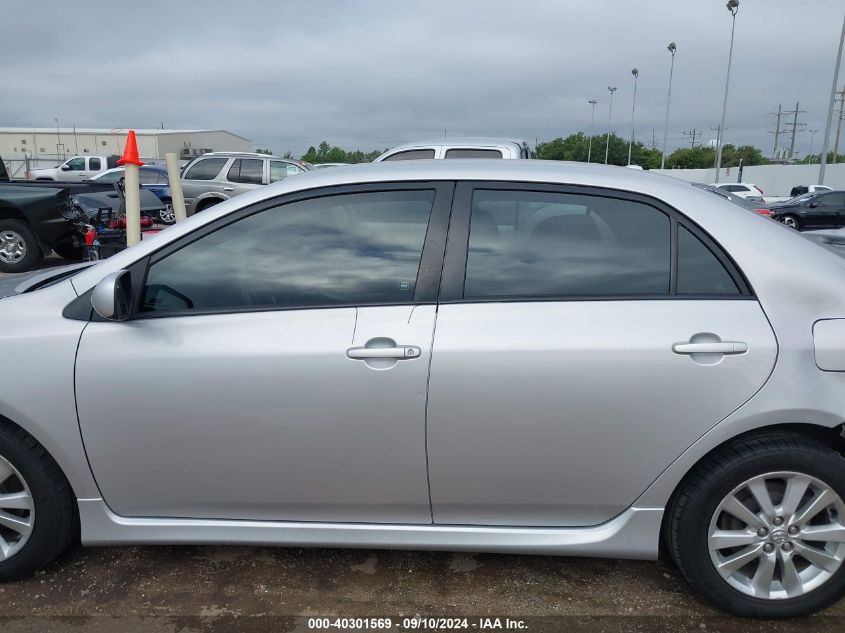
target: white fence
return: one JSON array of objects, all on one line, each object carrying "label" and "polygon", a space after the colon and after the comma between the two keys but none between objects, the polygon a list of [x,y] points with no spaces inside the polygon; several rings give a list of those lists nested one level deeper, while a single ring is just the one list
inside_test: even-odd
[{"label": "white fence", "polygon": [[[818,184],[819,164],[808,165],[766,165],[743,167],[742,180],[759,186],[766,196],[789,196],[792,188],[798,185],[809,185]],[[715,179],[716,169],[657,169],[651,171],[672,176],[690,182],[713,183]],[[833,188],[845,190],[845,163],[827,164],[824,184]],[[739,169],[734,167],[721,169],[720,183],[738,182]]]}]

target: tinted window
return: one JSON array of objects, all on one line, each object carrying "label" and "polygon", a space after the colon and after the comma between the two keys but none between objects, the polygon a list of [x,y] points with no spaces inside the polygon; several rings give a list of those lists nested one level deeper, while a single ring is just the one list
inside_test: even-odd
[{"label": "tinted window", "polygon": [[227,161],[227,158],[210,158],[197,161],[186,173],[184,179],[203,180],[212,180],[216,178]]},{"label": "tinted window", "polygon": [[449,159],[472,158],[479,158],[502,159],[502,151],[490,149],[448,149],[445,154],[445,158]]},{"label": "tinted window", "polygon": [[152,170],[148,170],[141,169],[139,172],[139,179],[140,183],[145,184],[158,184],[164,182],[166,182],[166,178],[162,177],[157,171]]},{"label": "tinted window", "polygon": [[435,149],[421,149],[419,150],[410,150],[397,153],[387,157],[383,161],[407,160],[428,159],[433,159],[435,155]]},{"label": "tinted window", "polygon": [[742,185],[723,185],[722,188],[730,192],[746,192],[750,190]]},{"label": "tinted window", "polygon": [[817,200],[822,206],[831,206],[836,207],[845,206],[845,193],[836,192],[836,193],[825,194],[818,197]]},{"label": "tinted window", "polygon": [[281,205],[239,220],[193,242],[151,266],[149,270],[142,311],[205,310],[251,307],[283,307],[353,305],[373,303],[404,303],[412,301],[421,254],[434,197],[433,190],[361,193],[320,198]]},{"label": "tinted window", "polygon": [[270,183],[275,182],[283,179],[290,175],[294,175],[302,172],[303,170],[293,163],[289,163],[282,161],[274,160],[276,161],[270,161]]},{"label": "tinted window", "polygon": [[478,190],[473,195],[464,296],[470,298],[561,296],[661,295],[670,293],[670,220],[666,215],[652,207],[639,203],[603,197],[539,192]]},{"label": "tinted window", "polygon": [[237,159],[232,164],[227,175],[227,180],[231,182],[254,184],[262,184],[263,180],[263,159]]},{"label": "tinted window", "polygon": [[677,290],[678,294],[739,294],[739,290],[728,272],[709,248],[687,229],[678,225],[678,247]]},{"label": "tinted window", "polygon": [[90,158],[89,159],[89,169],[92,170],[97,170],[97,171],[101,169],[101,160],[98,158],[92,157]]},{"label": "tinted window", "polygon": [[85,170],[85,158],[81,157],[77,157],[79,158],[74,158],[68,161],[66,164],[71,171],[81,171]]}]

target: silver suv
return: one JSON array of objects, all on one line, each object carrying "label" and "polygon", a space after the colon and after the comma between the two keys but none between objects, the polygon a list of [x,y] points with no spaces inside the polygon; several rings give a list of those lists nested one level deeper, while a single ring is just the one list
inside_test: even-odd
[{"label": "silver suv", "polygon": [[500,159],[528,159],[533,157],[527,141],[503,138],[471,137],[473,138],[458,138],[440,139],[402,144],[387,151],[376,158],[374,162],[405,160],[430,159],[477,159],[481,158]]},{"label": "silver suv", "polygon": [[310,169],[306,163],[290,159],[285,159],[265,154],[234,152],[211,152],[198,157],[185,166],[182,173],[182,182],[187,212],[191,215],[230,198],[263,185],[269,184]]}]

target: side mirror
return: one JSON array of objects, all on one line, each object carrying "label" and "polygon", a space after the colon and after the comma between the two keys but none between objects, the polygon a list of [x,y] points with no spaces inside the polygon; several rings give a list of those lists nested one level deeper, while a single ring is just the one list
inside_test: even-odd
[{"label": "side mirror", "polygon": [[126,269],[108,274],[95,287],[91,297],[92,307],[99,316],[105,319],[113,321],[123,321],[129,318],[131,303],[131,279],[130,274]]},{"label": "side mirror", "polygon": [[68,164],[64,164],[60,166],[60,169],[63,171],[68,171],[71,169],[69,165]]},{"label": "side mirror", "polygon": [[817,202],[810,202],[808,206],[810,208],[816,208],[820,206],[821,205]]}]

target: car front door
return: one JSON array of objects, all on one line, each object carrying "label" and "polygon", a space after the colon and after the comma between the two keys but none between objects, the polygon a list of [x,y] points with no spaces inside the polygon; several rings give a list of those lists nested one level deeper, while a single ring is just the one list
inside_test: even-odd
[{"label": "car front door", "polygon": [[427,425],[432,512],[436,524],[550,526],[585,526],[603,523],[627,508],[680,453],[758,390],[772,370],[777,344],[763,311],[735,269],[711,240],[676,212],[644,197],[606,190],[555,186],[463,183],[456,190],[432,359]]},{"label": "car front door", "polygon": [[67,161],[61,168],[61,180],[71,182],[85,180],[88,176],[88,171],[86,168],[86,157],[76,157]]},{"label": "car front door", "polygon": [[127,322],[90,322],[79,344],[76,375],[79,422],[91,467],[107,504],[118,515],[301,521],[425,523],[431,522],[425,451],[426,388],[452,185],[420,183],[324,190],[267,201],[209,225],[152,255],[146,274],[143,260],[132,271],[138,297],[133,317]]},{"label": "car front door", "polygon": [[199,159],[187,168],[182,177],[182,185],[186,208],[196,211],[197,199],[205,194],[221,192],[222,186],[218,179],[222,171],[230,159],[223,157],[209,157]]},{"label": "car front door", "polygon": [[841,199],[838,193],[820,194],[804,204],[804,209],[805,213],[802,219],[802,224],[803,228],[832,228],[840,225],[840,215]]}]

